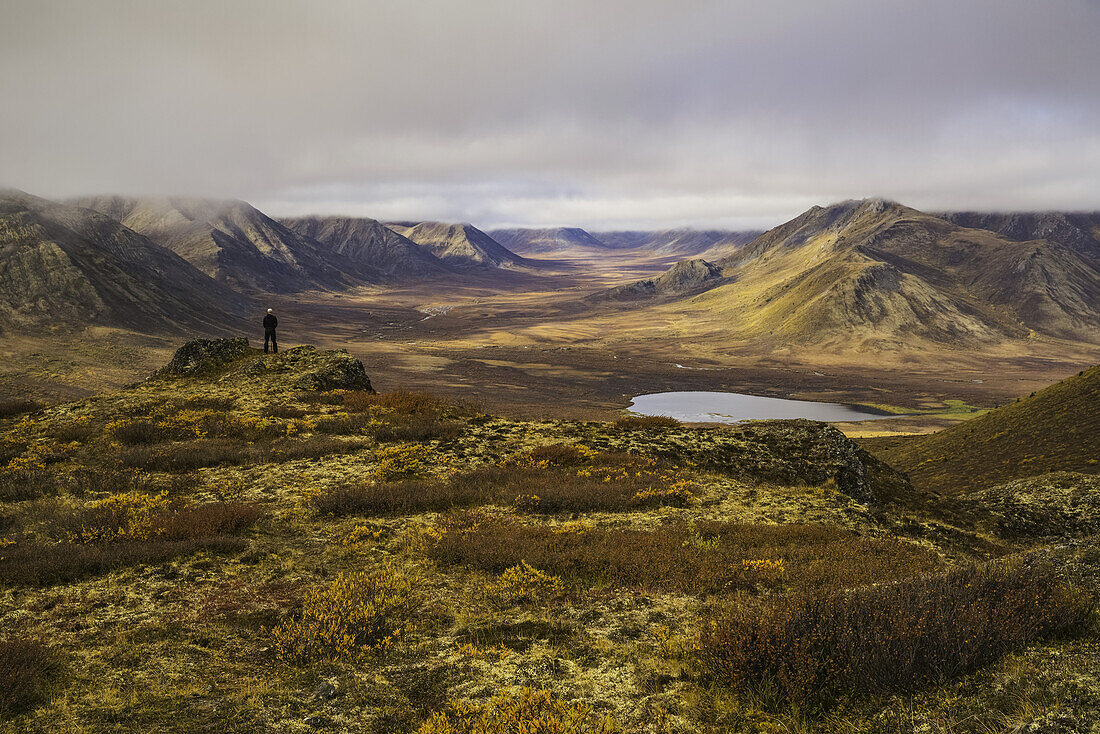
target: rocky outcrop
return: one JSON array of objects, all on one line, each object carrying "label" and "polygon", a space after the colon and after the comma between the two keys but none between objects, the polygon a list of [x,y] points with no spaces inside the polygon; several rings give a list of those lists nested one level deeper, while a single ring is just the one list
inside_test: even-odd
[{"label": "rocky outcrop", "polygon": [[157,376],[182,377],[209,375],[219,372],[232,362],[250,353],[249,341],[244,337],[224,339],[199,339],[190,341],[178,348],[167,365],[157,372]]},{"label": "rocky outcrop", "polygon": [[962,497],[959,501],[970,509],[974,515],[987,518],[991,529],[1001,536],[1012,538],[1031,538],[1057,536],[1079,536],[1100,532],[1100,476],[1071,472],[1055,472],[1028,478],[1011,481]]},{"label": "rocky outcrop", "polygon": [[250,348],[246,338],[228,339],[202,339],[190,341],[179,348],[167,365],[156,373],[156,377],[218,377],[220,382],[234,382],[277,381],[300,390],[332,390],[336,389],[374,391],[361,361],[353,357],[345,350],[320,350],[312,346],[298,346],[277,354],[260,355],[258,350]]},{"label": "rocky outcrop", "polygon": [[345,350],[319,350],[312,346],[298,346],[276,355],[267,355],[248,364],[243,371],[249,378],[278,379],[288,381],[293,388],[304,390],[332,390],[336,389],[374,391],[361,361],[353,357]]},{"label": "rocky outcrop", "polygon": [[642,430],[619,436],[599,438],[592,442],[592,449],[635,452],[679,463],[689,461],[701,469],[748,480],[790,485],[834,486],[837,490],[860,502],[881,504],[894,500],[913,491],[907,477],[871,455],[836,428],[825,423],[806,420],[773,420],[734,426],[720,430],[687,427],[677,430]]}]

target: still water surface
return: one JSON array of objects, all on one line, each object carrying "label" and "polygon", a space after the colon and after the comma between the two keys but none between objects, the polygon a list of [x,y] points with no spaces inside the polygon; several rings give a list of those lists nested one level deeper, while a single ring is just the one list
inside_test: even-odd
[{"label": "still water surface", "polygon": [[670,416],[684,422],[713,422],[732,423],[745,420],[768,419],[789,419],[802,418],[826,422],[855,421],[888,418],[897,416],[866,412],[850,406],[842,404],[795,400],[722,392],[687,391],[649,394],[635,397],[629,409],[635,413],[654,416]]}]

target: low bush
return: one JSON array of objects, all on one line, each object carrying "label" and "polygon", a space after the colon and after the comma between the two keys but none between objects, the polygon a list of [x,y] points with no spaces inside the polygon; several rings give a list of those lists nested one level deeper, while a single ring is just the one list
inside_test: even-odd
[{"label": "low bush", "polygon": [[881,584],[820,595],[799,595],[752,607],[736,606],[702,623],[697,648],[703,665],[721,682],[739,690],[757,685],[772,687],[789,700],[823,706],[850,694],[880,691],[910,692],[983,666],[1009,652],[1041,639],[1084,630],[1093,613],[1093,599],[1063,584],[1050,567],[1002,561],[890,584]]},{"label": "low bush", "polygon": [[429,473],[437,460],[427,447],[416,444],[381,449],[375,474],[382,482],[341,487],[311,498],[316,509],[324,514],[408,514],[500,503],[528,513],[551,513],[597,511],[625,511],[661,505],[684,507],[695,501],[691,480],[683,473],[658,468],[654,461],[633,454],[600,453],[574,446],[545,446],[511,457],[497,464],[448,475],[412,481],[385,481],[405,477],[420,477]]},{"label": "low bush", "polygon": [[11,717],[42,702],[50,680],[60,669],[59,658],[49,646],[37,641],[25,639],[8,638],[0,640],[0,720]]},{"label": "low bush", "polygon": [[311,496],[311,503],[318,512],[338,516],[357,514],[368,515],[391,515],[414,514],[418,512],[440,512],[459,507],[467,507],[484,503],[488,497],[481,488],[466,484],[456,484],[445,480],[429,479],[412,479],[402,481],[373,484],[344,486]]},{"label": "low bush", "polygon": [[595,714],[589,706],[582,703],[568,703],[556,697],[549,691],[524,688],[516,692],[500,692],[490,700],[479,703],[452,701],[445,711],[435,713],[417,730],[417,734],[512,734],[516,732],[530,732],[540,734],[612,734],[620,729],[611,718]]},{"label": "low bush", "polygon": [[232,537],[214,537],[181,541],[137,541],[96,544],[45,543],[37,542],[19,543],[0,549],[0,583],[16,585],[49,585],[68,582],[129,566],[160,563],[173,558],[201,551],[216,553],[230,553],[242,550],[247,545],[243,539]]},{"label": "low bush", "polygon": [[456,406],[440,397],[431,393],[400,390],[382,393],[370,393],[362,391],[347,392],[343,397],[343,406],[350,412],[369,412],[373,409],[379,408],[407,415],[430,415],[437,416],[448,410],[453,410]]},{"label": "low bush", "polygon": [[15,417],[46,408],[45,404],[37,401],[25,399],[5,399],[0,401],[0,420]]},{"label": "low bush", "polygon": [[100,432],[101,426],[86,416],[79,416],[71,420],[53,424],[50,429],[51,435],[58,441],[62,443],[85,443]]},{"label": "low bush", "polygon": [[564,586],[560,577],[548,574],[522,561],[501,573],[489,588],[490,596],[499,602],[507,604],[537,603],[548,601],[561,595],[564,591]]},{"label": "low bush", "polygon": [[669,416],[659,416],[627,415],[614,420],[613,427],[620,430],[630,430],[663,429],[680,427],[682,424],[676,419]]},{"label": "low bush", "polygon": [[458,437],[463,432],[463,424],[457,421],[449,420],[442,420],[437,417],[429,415],[413,415],[400,420],[394,419],[373,425],[369,429],[368,433],[379,442],[387,442],[449,440]]},{"label": "low bush", "polygon": [[314,420],[314,429],[317,433],[337,435],[353,435],[362,434],[371,423],[370,415],[356,414],[338,413],[338,414],[319,417]]},{"label": "low bush", "polygon": [[220,502],[186,506],[171,501],[163,493],[155,495],[130,492],[105,498],[77,509],[54,506],[39,513],[37,523],[44,526],[45,536],[60,539],[57,543],[28,540],[0,547],[0,582],[44,585],[69,581],[130,565],[154,563],[201,550],[216,552],[236,551],[244,547],[244,541],[234,537],[260,517],[260,509],[254,505]]},{"label": "low bush", "polygon": [[280,404],[271,404],[264,407],[261,414],[266,417],[286,419],[302,419],[311,413],[304,409],[294,405]]},{"label": "low bush", "polygon": [[307,665],[325,659],[359,661],[397,643],[410,630],[418,604],[414,580],[404,575],[390,563],[373,572],[342,573],[329,584],[317,587],[307,593],[300,614],[283,620],[272,632],[273,642],[278,658],[284,662]]},{"label": "low bush", "polygon": [[233,465],[271,461],[287,461],[357,451],[367,444],[363,441],[348,441],[322,436],[313,436],[308,438],[294,439],[286,438],[266,443],[246,444],[225,439],[201,439],[164,445],[122,447],[113,453],[124,466],[152,471],[170,472],[187,471],[222,465]]},{"label": "low bush", "polygon": [[608,584],[681,593],[715,593],[761,589],[807,591],[827,590],[906,578],[937,570],[942,565],[934,551],[899,541],[862,538],[838,527],[817,525],[750,525],[716,522],[671,524],[652,531],[585,527],[573,525],[558,528],[528,525],[514,520],[496,517],[475,510],[448,515],[439,525],[439,539],[427,547],[427,554],[441,563],[497,574],[523,562],[568,581],[588,585]]}]

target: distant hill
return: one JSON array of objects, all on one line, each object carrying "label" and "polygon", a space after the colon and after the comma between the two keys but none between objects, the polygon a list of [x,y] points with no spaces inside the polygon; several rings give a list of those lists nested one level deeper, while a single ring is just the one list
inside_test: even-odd
[{"label": "distant hill", "polygon": [[627,301],[660,297],[680,297],[699,293],[722,283],[726,282],[721,267],[701,259],[679,261],[667,271],[658,276],[601,291],[588,297],[588,301]]},{"label": "distant hill", "polygon": [[670,255],[699,256],[709,252],[708,257],[712,258],[729,254],[737,247],[749,242],[761,232],[757,231],[745,231],[699,230],[688,228],[655,231],[619,231],[599,232],[593,235],[612,249],[635,249],[648,250],[660,255]]},{"label": "distant hill", "polygon": [[414,223],[386,223],[389,228],[419,245],[449,265],[460,267],[501,268],[513,267],[525,264],[524,259],[502,245],[487,234],[469,224],[453,224],[437,222]]},{"label": "distant hill", "polygon": [[981,229],[967,229],[893,202],[868,199],[812,208],[798,217],[763,234],[718,263],[733,282],[697,296],[692,306],[711,309],[730,318],[731,327],[747,336],[773,336],[795,341],[833,341],[882,347],[918,339],[958,346],[1028,336],[1031,332],[1100,343],[1100,273],[1085,257],[1066,246],[1050,242],[1013,242]]},{"label": "distant hill", "polygon": [[424,276],[450,273],[451,269],[440,259],[417,244],[374,219],[330,216],[326,217],[311,217],[285,218],[278,220],[295,232],[320,243],[329,249],[354,263],[378,270],[390,277]]},{"label": "distant hill", "polygon": [[243,290],[276,293],[290,293],[317,288],[334,289],[348,285],[356,278],[378,276],[372,269],[356,266],[329,252],[316,242],[293,231],[243,201],[203,199],[102,196],[77,199],[70,203],[97,210],[181,256],[211,277]]},{"label": "distant hill", "polygon": [[879,450],[872,441],[867,444],[872,451],[892,465],[907,472],[915,487],[951,495],[970,493],[1005,481],[1060,471],[1100,474],[1100,369],[1099,365],[986,414],[930,435],[911,438]]},{"label": "distant hill", "polygon": [[516,253],[523,255],[549,255],[565,253],[577,250],[589,250],[596,251],[609,249],[605,244],[583,229],[567,227],[532,229],[524,228],[491,230],[488,234],[503,246]]},{"label": "distant hill", "polygon": [[239,326],[253,303],[196,269],[183,258],[159,246],[110,217],[85,208],[61,204],[13,190],[0,191],[0,329],[81,329],[89,325],[107,325],[146,331],[187,331],[220,333]]},{"label": "distant hill", "polygon": [[1014,241],[1046,240],[1064,245],[1086,255],[1096,263],[1100,263],[1100,212],[1027,212],[1007,213],[950,212],[936,215],[959,226],[989,230]]}]

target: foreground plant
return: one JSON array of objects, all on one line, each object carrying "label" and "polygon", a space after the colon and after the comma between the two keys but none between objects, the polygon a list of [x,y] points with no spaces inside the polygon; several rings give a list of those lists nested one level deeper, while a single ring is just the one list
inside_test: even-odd
[{"label": "foreground plant", "polygon": [[417,734],[511,734],[521,732],[535,734],[612,734],[620,729],[609,717],[596,715],[589,706],[582,703],[567,703],[545,690],[537,690],[527,687],[516,693],[502,692],[485,703],[451,702],[446,712],[435,713],[418,729]]},{"label": "foreground plant", "polygon": [[307,593],[300,616],[283,620],[272,632],[275,650],[279,658],[285,662],[304,665],[323,659],[361,660],[396,644],[412,629],[417,600],[413,579],[403,574],[390,562],[376,571],[341,574],[330,584],[316,587]]},{"label": "foreground plant", "polygon": [[988,564],[894,583],[851,589],[824,595],[788,597],[759,607],[736,606],[702,624],[696,645],[700,660],[715,678],[735,689],[774,688],[788,701],[821,705],[854,694],[882,691],[912,692],[990,663],[1005,654],[1039,640],[1084,631],[1094,612],[1094,599],[1060,581],[1054,569],[1017,560]]}]

